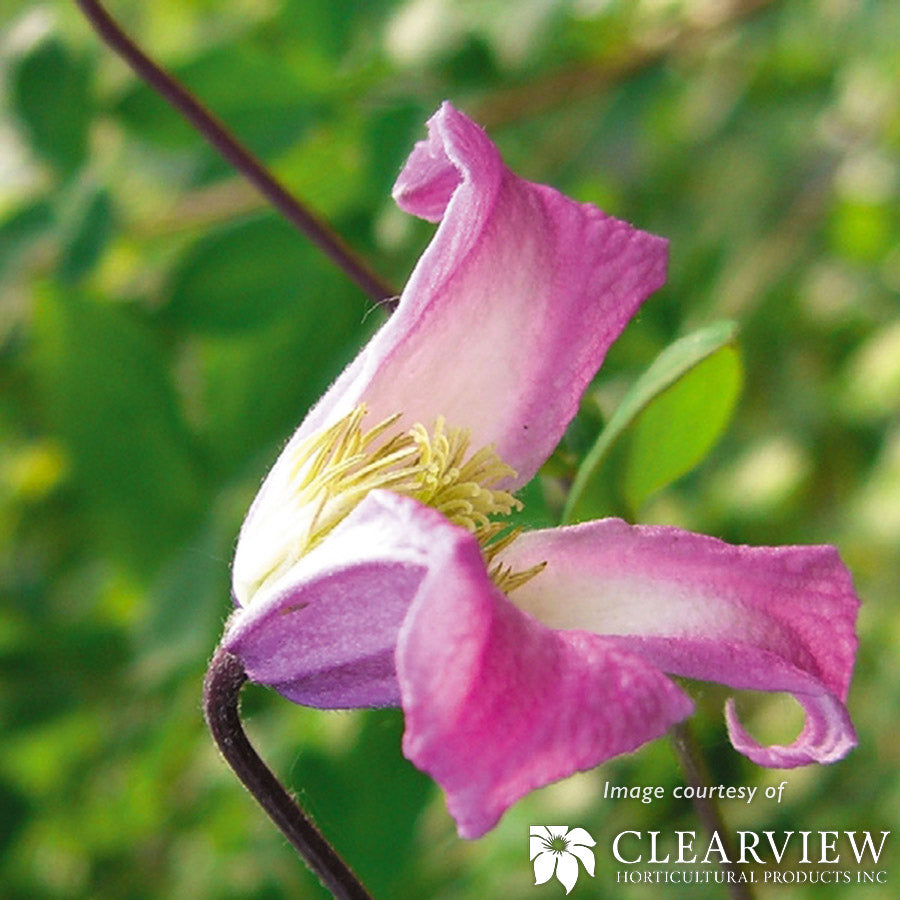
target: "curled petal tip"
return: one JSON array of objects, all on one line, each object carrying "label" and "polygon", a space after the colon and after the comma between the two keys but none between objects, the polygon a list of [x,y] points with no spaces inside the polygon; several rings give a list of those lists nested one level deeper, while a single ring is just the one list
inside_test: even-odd
[{"label": "curled petal tip", "polygon": [[734,747],[758,765],[774,768],[792,768],[813,763],[828,764],[842,760],[857,744],[857,737],[845,706],[830,694],[805,696],[798,694],[798,699],[804,707],[806,715],[805,724],[799,736],[789,745],[760,745],[745,729],[738,718],[734,699],[726,702],[725,714],[729,737]]}]

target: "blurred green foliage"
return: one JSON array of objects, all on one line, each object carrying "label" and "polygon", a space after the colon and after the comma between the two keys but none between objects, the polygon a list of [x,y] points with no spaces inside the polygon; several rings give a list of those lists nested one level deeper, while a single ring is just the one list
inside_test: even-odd
[{"label": "blurred green foliage", "polygon": [[[133,35],[204,99],[296,193],[329,219],[382,273],[401,285],[431,231],[391,207],[389,187],[430,112],[447,97],[487,127],[513,168],[671,239],[671,278],[619,340],[541,483],[527,488],[534,522],[552,521],[563,500],[560,492],[631,385],[673,339],[724,318],[738,321],[743,387],[731,424],[700,466],[664,489],[715,442],[717,427],[694,449],[663,429],[718,401],[722,427],[731,409],[725,391],[702,400],[711,373],[646,415],[606,463],[607,511],[682,526],[747,543],[830,542],[839,545],[864,598],[859,661],[850,703],[861,746],[840,765],[782,773],[759,770],[731,750],[723,729],[720,688],[697,684],[697,729],[717,783],[790,783],[783,806],[724,804],[734,828],[897,828],[900,534],[900,169],[900,5],[890,3],[571,0],[475,3],[464,0],[282,0],[118,2],[113,8]],[[0,892],[14,898],[283,898],[324,896],[216,757],[199,716],[201,676],[229,609],[228,564],[242,515],[281,442],[380,320],[371,303],[261,203],[213,152],[99,43],[71,3],[5,1],[0,57]],[[436,789],[399,754],[402,719],[396,711],[330,714],[301,709],[253,687],[244,698],[251,733],[378,897],[535,897],[525,840],[528,824],[563,821],[587,827],[598,840],[598,874],[591,896],[659,896],[658,889],[615,887],[604,847],[622,829],[699,827],[686,803],[602,801],[602,782],[672,785],[682,780],[665,741],[530,796],[480,842],[459,842]],[[782,740],[794,714],[781,698],[742,697],[742,709],[761,737]],[[712,357],[717,382],[736,379],[736,357]]]},{"label": "blurred green foliage", "polygon": [[[578,466],[560,519],[564,524],[585,521],[625,509],[633,515],[649,497],[695,467],[706,456],[726,428],[738,397],[741,379],[740,359],[734,345],[736,324],[725,320],[684,336],[667,346],[628,391]],[[620,444],[627,442],[623,465],[609,464],[616,459]],[[592,429],[584,414],[575,422],[579,430],[586,433]]]}]

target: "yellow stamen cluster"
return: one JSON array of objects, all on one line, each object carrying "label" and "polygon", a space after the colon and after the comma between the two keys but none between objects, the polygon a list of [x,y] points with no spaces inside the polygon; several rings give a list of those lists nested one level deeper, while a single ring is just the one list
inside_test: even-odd
[{"label": "yellow stamen cluster", "polygon": [[333,425],[307,438],[293,451],[289,476],[289,493],[296,510],[313,510],[289,555],[295,560],[317,546],[373,489],[386,489],[411,497],[441,512],[449,521],[470,531],[479,541],[491,579],[507,594],[540,572],[545,563],[517,572],[493,559],[521,533],[517,528],[506,532],[507,525],[492,521],[493,516],[506,516],[523,505],[510,493],[492,486],[516,473],[488,446],[468,455],[470,439],[468,430],[448,427],[441,416],[430,431],[419,422],[407,431],[385,438],[401,414],[389,417],[365,432],[361,424],[367,408],[361,404]]}]

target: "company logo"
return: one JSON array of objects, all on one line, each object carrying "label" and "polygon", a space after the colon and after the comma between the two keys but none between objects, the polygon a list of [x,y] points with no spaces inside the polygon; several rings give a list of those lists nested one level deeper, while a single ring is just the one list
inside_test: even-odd
[{"label": "company logo", "polygon": [[554,876],[566,889],[566,894],[570,893],[577,881],[579,873],[579,860],[590,876],[594,877],[595,863],[592,847],[597,843],[584,828],[574,828],[569,830],[568,826],[530,826],[530,860],[534,863],[535,885],[545,884]]}]

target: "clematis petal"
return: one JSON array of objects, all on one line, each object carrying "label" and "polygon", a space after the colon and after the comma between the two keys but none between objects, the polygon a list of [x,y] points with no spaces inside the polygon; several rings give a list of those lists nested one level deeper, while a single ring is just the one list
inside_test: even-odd
[{"label": "clematis petal", "polygon": [[474,538],[447,547],[448,559],[429,569],[400,631],[397,650],[397,671],[406,723],[403,745],[406,756],[441,784],[462,837],[477,837],[492,828],[507,807],[528,791],[637,747],[691,713],[692,705],[686,695],[654,666],[618,647],[605,637],[572,631],[553,632],[516,608],[489,580]]},{"label": "clematis petal", "polygon": [[738,719],[734,701],[730,699],[726,704],[725,712],[729,735],[734,747],[757,764],[777,768],[789,768],[815,761],[830,762],[843,758],[856,744],[855,732],[845,706],[830,693],[815,695],[796,693],[796,697],[806,712],[804,728],[791,745],[762,746],[748,734]]},{"label": "clematis petal", "polygon": [[405,413],[400,426],[431,422],[441,414],[451,426],[470,428],[474,447],[494,444],[501,458],[520,473],[516,484],[524,484],[552,451],[575,412],[583,390],[598,369],[607,350],[644,299],[665,281],[667,242],[549,189],[513,176],[482,129],[446,102],[428,123],[429,139],[416,145],[395,186],[394,195],[401,208],[441,224],[411,276],[396,311],[303,422],[293,440],[299,440],[366,402],[373,422],[398,412]]},{"label": "clematis petal", "polygon": [[240,657],[251,680],[271,685],[296,703],[323,708],[399,705],[399,696],[393,656],[400,625],[428,567],[434,564],[436,548],[467,534],[449,523],[442,515],[410,499],[384,491],[373,491],[321,544],[297,562],[283,577],[230,617],[222,647]]},{"label": "clematis petal", "polygon": [[854,627],[858,603],[849,574],[832,546],[757,547],[733,546],[713,538],[666,527],[631,526],[621,520],[609,519],[566,528],[525,534],[504,553],[503,562],[519,568],[547,559],[547,569],[514,593],[516,604],[552,628],[580,628],[607,635],[619,646],[673,674],[720,682],[736,688],[791,692],[805,708],[808,720],[802,733],[790,746],[762,748],[739,725],[732,704],[726,712],[733,745],[759,764],[789,766],[840,759],[855,745],[855,735],[844,705],[857,649]]}]

